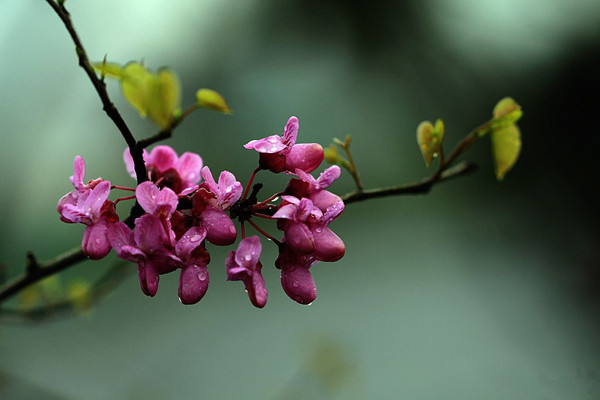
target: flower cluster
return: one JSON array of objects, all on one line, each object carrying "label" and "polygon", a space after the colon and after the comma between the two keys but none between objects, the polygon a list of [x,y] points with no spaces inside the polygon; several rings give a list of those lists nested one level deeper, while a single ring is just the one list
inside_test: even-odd
[{"label": "flower cluster", "polygon": [[[247,143],[244,147],[259,152],[259,165],[254,171],[245,189],[230,171],[222,171],[216,181],[198,154],[186,153],[180,156],[169,146],[157,146],[149,153],[144,150],[143,157],[148,180],[132,188],[116,186],[101,178],[84,183],[85,163],[79,155],[75,158],[73,175],[70,180],[75,189],[61,198],[57,208],[63,222],[86,224],[82,244],[83,252],[91,259],[103,259],[113,248],[120,258],[137,263],[141,289],[147,296],[155,296],[161,275],[179,270],[179,298],[185,305],[200,301],[208,289],[210,256],[207,245],[226,246],[234,244],[239,233],[234,220],[240,223],[241,239],[236,250],[230,252],[225,262],[228,281],[243,281],[252,305],[263,308],[268,300],[260,259],[262,245],[259,236],[246,236],[246,223],[278,246],[279,255],[274,265],[280,269],[283,289],[291,299],[303,304],[310,304],[316,298],[316,287],[309,269],[319,261],[335,261],[343,257],[345,250],[344,242],[329,228],[329,224],[343,212],[344,204],[340,197],[326,190],[341,173],[338,166],[329,167],[317,179],[310,175],[323,161],[323,148],[317,143],[296,144],[299,123],[296,117],[290,117],[281,136],[274,135]],[[277,173],[284,172],[291,177],[285,189],[260,202],[257,196],[263,184],[251,184],[261,169]],[[120,202],[134,198],[144,211],[128,225],[119,219],[114,207]],[[283,231],[283,238],[279,241],[252,221],[253,216],[275,221],[277,229]],[[129,190],[135,194],[112,201],[108,199],[111,189]],[[128,149],[124,153],[126,168],[132,177],[136,177],[133,160]]]}]

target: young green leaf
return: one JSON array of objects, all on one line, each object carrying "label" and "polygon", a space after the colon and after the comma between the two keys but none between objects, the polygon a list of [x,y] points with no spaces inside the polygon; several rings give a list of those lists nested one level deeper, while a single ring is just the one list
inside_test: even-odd
[{"label": "young green leaf", "polygon": [[502,180],[507,172],[511,169],[518,159],[521,147],[521,136],[520,131],[517,125],[513,124],[505,127],[493,130],[491,134],[492,150],[495,163],[496,176],[498,180]]},{"label": "young green leaf", "polygon": [[514,101],[515,100],[509,97],[505,97],[498,102],[495,107],[493,111],[493,119],[491,125],[492,129],[498,129],[502,128],[507,127],[515,123],[520,119],[522,115],[522,111],[520,105]]},{"label": "young green leaf", "polygon": [[433,159],[438,156],[440,150],[444,135],[445,128],[442,119],[437,119],[435,125],[435,126],[429,121],[424,121],[420,123],[417,129],[417,141],[423,156],[426,166],[429,167]]},{"label": "young green leaf", "polygon": [[95,69],[103,75],[113,78],[120,79],[123,75],[123,68],[119,64],[115,63],[102,62],[100,63],[94,63],[93,66]]},{"label": "young green leaf", "polygon": [[148,101],[153,83],[153,75],[145,69],[140,63],[132,62],[124,66],[121,78],[121,88],[125,98],[139,113],[143,117],[147,117]]},{"label": "young green leaf", "polygon": [[339,153],[337,148],[335,144],[331,144],[329,147],[324,149],[324,159],[329,163],[338,165],[346,169],[350,169],[350,163],[343,157]]},{"label": "young green leaf", "polygon": [[219,93],[213,90],[209,89],[199,89],[196,93],[197,105],[200,107],[206,108],[218,111],[229,114],[232,112],[225,100]]},{"label": "young green leaf", "polygon": [[159,70],[157,74],[152,76],[151,85],[148,91],[147,108],[147,114],[149,119],[156,123],[159,127],[164,128],[168,127],[173,121],[175,111],[179,108],[181,95],[179,80],[175,73],[169,69],[164,68]]}]

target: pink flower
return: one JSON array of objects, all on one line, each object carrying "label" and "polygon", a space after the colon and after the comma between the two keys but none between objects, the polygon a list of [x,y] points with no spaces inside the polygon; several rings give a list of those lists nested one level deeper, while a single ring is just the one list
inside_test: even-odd
[{"label": "pink flower", "polygon": [[237,251],[231,251],[225,262],[227,270],[227,279],[231,281],[242,280],[244,284],[249,297],[253,305],[259,308],[264,307],[267,301],[267,291],[264,280],[261,274],[262,265],[259,260],[261,252],[261,244],[260,239],[256,236],[252,236],[244,239],[240,242]]},{"label": "pink flower", "polygon": [[181,265],[181,261],[173,254],[173,246],[175,238],[168,224],[155,215],[147,214],[135,220],[135,228],[133,232],[122,222],[118,222],[110,227],[107,235],[109,242],[120,258],[138,263],[138,274],[142,291],[149,296],[154,296],[158,290],[159,274],[171,272]]},{"label": "pink flower", "polygon": [[207,291],[209,284],[209,275],[207,267],[210,257],[204,247],[203,242],[206,236],[206,230],[202,227],[192,227],[180,238],[175,247],[176,256],[180,261],[180,265],[181,271],[179,281],[179,287],[178,291],[180,300],[183,304],[194,304],[200,301]]},{"label": "pink flower", "polygon": [[212,205],[224,211],[230,208],[242,195],[242,186],[240,182],[236,180],[235,176],[230,171],[222,171],[219,177],[218,184],[214,179],[209,167],[205,166],[201,171],[201,174],[204,179],[203,185],[207,190],[215,195],[215,200]]},{"label": "pink flower", "polygon": [[[150,180],[156,183],[161,187],[168,187],[178,194],[188,194],[194,192],[197,188],[197,184],[201,181],[200,172],[202,168],[202,159],[198,154],[187,152],[178,157],[177,153],[170,147],[165,145],[158,145],[149,153],[144,149],[143,156]],[[128,173],[133,177],[136,178],[134,163],[128,148],[124,152],[124,159]]]},{"label": "pink flower", "polygon": [[301,304],[310,304],[315,300],[317,293],[315,282],[309,270],[312,266],[319,261],[312,256],[299,254],[284,242],[279,249],[279,255],[275,263],[276,267],[281,270],[281,280],[282,286],[286,294],[293,300]]},{"label": "pink flower", "polygon": [[178,197],[173,190],[167,187],[160,189],[152,182],[147,181],[138,185],[136,189],[136,198],[141,207],[148,213],[154,215],[169,218],[177,208],[178,202]]},{"label": "pink flower", "polygon": [[277,226],[284,231],[284,237],[285,241],[293,251],[299,254],[310,255],[321,261],[336,261],[342,258],[345,253],[345,246],[342,240],[326,226],[342,211],[337,207],[333,205],[325,214],[307,198],[298,199],[292,196],[282,196],[283,202],[273,218],[280,219]]},{"label": "pink flower", "polygon": [[74,163],[74,174],[69,178],[76,190],[70,192],[60,199],[57,208],[61,221],[69,223],[81,223],[86,225],[82,241],[82,249],[85,255],[91,259],[101,259],[109,253],[111,248],[106,236],[107,230],[110,224],[118,220],[113,203],[108,199],[111,187],[110,181],[105,181],[99,178],[84,185],[85,165],[84,161],[80,156],[76,156]]},{"label": "pink flower", "polygon": [[284,171],[294,172],[297,168],[306,172],[310,172],[317,168],[324,158],[324,154],[322,146],[316,143],[312,143],[296,144],[299,125],[297,117],[291,116],[286,125],[282,136],[274,135],[263,138],[264,139],[252,140],[243,146],[247,149],[255,149],[259,154],[259,164],[262,169],[267,169],[273,172],[278,173]]},{"label": "pink flower", "polygon": [[294,172],[299,176],[301,183],[296,179],[292,179],[286,188],[286,192],[298,198],[307,197],[325,214],[329,209],[331,213],[334,209],[337,213],[333,218],[337,217],[344,210],[344,204],[342,199],[338,196],[324,189],[328,188],[341,174],[341,170],[339,166],[332,166],[328,168],[316,179],[311,175],[299,169]]}]

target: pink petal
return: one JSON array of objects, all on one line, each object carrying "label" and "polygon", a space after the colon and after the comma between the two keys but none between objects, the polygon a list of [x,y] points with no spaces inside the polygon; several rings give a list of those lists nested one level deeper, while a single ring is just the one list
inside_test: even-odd
[{"label": "pink petal", "polygon": [[245,267],[249,269],[254,270],[256,265],[259,261],[260,256],[262,248],[261,242],[258,236],[251,236],[243,239],[242,240],[239,245],[235,255],[235,260],[238,265]]},{"label": "pink petal", "polygon": [[111,246],[107,238],[108,222],[104,219],[100,219],[97,223],[87,226],[84,232],[82,243],[82,249],[84,254],[89,258],[93,260],[98,260],[103,258],[111,251]]},{"label": "pink petal", "polygon": [[135,222],[135,226],[134,237],[136,246],[146,254],[153,253],[163,249],[166,243],[168,245],[169,238],[164,230],[163,224],[159,218],[150,214],[146,214],[141,217],[137,218]]},{"label": "pink petal", "polygon": [[315,300],[317,293],[316,286],[309,269],[301,266],[291,265],[281,267],[281,280],[282,286],[286,294],[293,300],[301,304],[310,304]]},{"label": "pink petal", "polygon": [[237,232],[232,220],[222,211],[212,206],[208,205],[201,215],[201,224],[206,229],[207,233],[206,239],[213,244],[221,246],[233,244],[237,236]]},{"label": "pink petal", "polygon": [[206,265],[201,265],[191,264],[182,268],[180,275],[178,292],[180,301],[184,304],[194,304],[201,300],[208,288],[209,284],[209,274]]},{"label": "pink petal", "polygon": [[147,181],[138,185],[135,192],[136,198],[141,207],[149,214],[154,214],[157,207],[156,203],[156,199],[161,191],[153,182]]},{"label": "pink petal", "polygon": [[260,271],[262,266],[258,262],[257,270],[252,274],[252,278],[244,281],[247,292],[252,304],[258,308],[262,308],[266,305],[267,301],[268,292],[266,288],[264,279],[262,276]]},{"label": "pink petal", "polygon": [[138,276],[140,281],[140,285],[143,292],[147,295],[151,297],[155,295],[158,289],[159,277],[158,271],[156,267],[152,261],[148,259],[138,262]]},{"label": "pink petal", "polygon": [[227,280],[231,281],[244,280],[250,276],[250,271],[246,268],[242,267],[238,265],[235,259],[236,252],[231,250],[225,261],[225,264],[227,272]]},{"label": "pink petal", "polygon": [[326,190],[322,190],[315,193],[310,196],[310,198],[313,202],[316,207],[317,207],[325,213],[326,213],[328,209],[337,203],[343,203],[342,199],[338,196]]},{"label": "pink petal", "polygon": [[159,172],[163,172],[171,168],[175,169],[178,158],[177,153],[169,146],[163,145],[159,145],[154,148],[150,153],[146,162],[146,165],[153,165]]},{"label": "pink petal", "polygon": [[204,179],[204,185],[206,185],[207,186],[209,191],[216,195],[218,191],[218,186],[212,175],[210,168],[206,166],[201,169],[201,174]]},{"label": "pink petal", "polygon": [[85,162],[81,156],[77,155],[74,160],[74,171],[73,175],[69,178],[74,187],[79,191],[84,190],[84,184],[83,182],[85,174]]},{"label": "pink petal", "polygon": [[341,174],[341,170],[339,166],[335,165],[328,168],[322,173],[320,175],[316,182],[318,185],[318,189],[324,189],[330,186]]},{"label": "pink petal", "polygon": [[299,122],[296,116],[291,116],[288,120],[284,129],[283,137],[283,141],[287,148],[288,147],[292,146],[296,143],[299,127]]},{"label": "pink petal", "polygon": [[313,230],[312,232],[314,240],[315,246],[314,254],[317,259],[330,262],[339,260],[345,255],[345,245],[341,239],[332,231],[326,227],[320,227]]},{"label": "pink petal", "polygon": [[197,154],[188,152],[186,152],[176,161],[175,166],[176,169],[179,173],[180,177],[188,184],[195,184],[199,183],[201,179],[200,174],[203,164],[201,157]]},{"label": "pink petal", "polygon": [[260,153],[272,154],[283,150],[287,148],[287,146],[279,135],[272,135],[262,139],[252,140],[243,146],[247,149],[253,149]]},{"label": "pink petal", "polygon": [[60,215],[61,221],[68,223],[72,223],[77,222],[65,217],[63,210],[67,204],[68,205],[73,208],[76,207],[80,193],[76,190],[68,193],[63,196],[59,201],[57,206],[57,210]]},{"label": "pink petal", "polygon": [[316,169],[322,163],[324,156],[324,152],[322,146],[316,143],[295,144],[286,155],[286,170],[291,171],[295,171],[296,169],[300,169],[308,173]]},{"label": "pink petal", "polygon": [[329,207],[327,209],[323,216],[322,221],[325,226],[327,226],[336,218],[342,213],[345,207],[345,204],[340,200],[341,201],[335,203]]},{"label": "pink petal", "polygon": [[240,182],[237,181],[235,177],[231,172],[227,171],[222,171],[219,177],[219,181],[218,185],[220,189],[219,201],[222,209],[226,210],[237,201],[241,198],[243,188]]},{"label": "pink petal", "polygon": [[134,234],[132,230],[123,222],[117,222],[109,227],[107,234],[107,238],[109,242],[113,248],[122,259],[121,250],[124,246],[131,246],[135,247]]},{"label": "pink petal", "polygon": [[156,198],[156,206],[164,215],[169,216],[177,209],[178,202],[179,200],[177,195],[174,191],[167,187],[163,187]]},{"label": "pink petal", "polygon": [[180,238],[176,245],[175,250],[177,256],[184,260],[189,260],[192,252],[194,250],[200,245],[201,245],[206,236],[206,230],[202,227],[192,227]]},{"label": "pink petal", "polygon": [[292,204],[288,204],[279,208],[275,214],[274,213],[273,218],[280,219],[285,219],[294,220],[296,214],[297,206]]},{"label": "pink petal", "polygon": [[292,221],[289,221],[285,228],[285,240],[294,250],[305,254],[309,254],[313,252],[315,248],[315,243],[312,232],[310,230],[304,223]]},{"label": "pink petal", "polygon": [[85,204],[89,206],[90,211],[94,218],[99,218],[101,210],[110,193],[111,187],[110,181],[103,181],[97,184],[95,188],[91,190],[90,194],[85,203]]}]

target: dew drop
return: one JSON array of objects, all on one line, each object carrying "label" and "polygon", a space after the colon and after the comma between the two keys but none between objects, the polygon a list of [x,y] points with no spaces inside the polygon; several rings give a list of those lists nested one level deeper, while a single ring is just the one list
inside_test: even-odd
[{"label": "dew drop", "polygon": [[322,228],[317,228],[314,230],[318,233],[321,233],[322,232]]},{"label": "dew drop", "polygon": [[198,272],[197,276],[199,280],[200,281],[202,282],[206,280],[208,276],[207,272],[202,270],[203,271]]},{"label": "dew drop", "polygon": [[295,281],[292,283],[293,287],[298,288],[299,286],[299,282],[297,281]]},{"label": "dew drop", "polygon": [[226,193],[230,193],[232,191],[232,187],[228,186],[230,187],[227,187],[225,191]]},{"label": "dew drop", "polygon": [[244,258],[246,261],[250,261],[252,258],[251,254],[246,254],[244,257]]},{"label": "dew drop", "polygon": [[273,137],[272,137],[267,140],[271,143],[277,143],[277,139]]},{"label": "dew drop", "polygon": [[236,234],[236,230],[235,226],[231,225],[229,228],[229,232],[233,235]]},{"label": "dew drop", "polygon": [[195,234],[197,235],[195,235],[190,238],[190,242],[195,243],[201,240],[202,239],[201,235]]}]

